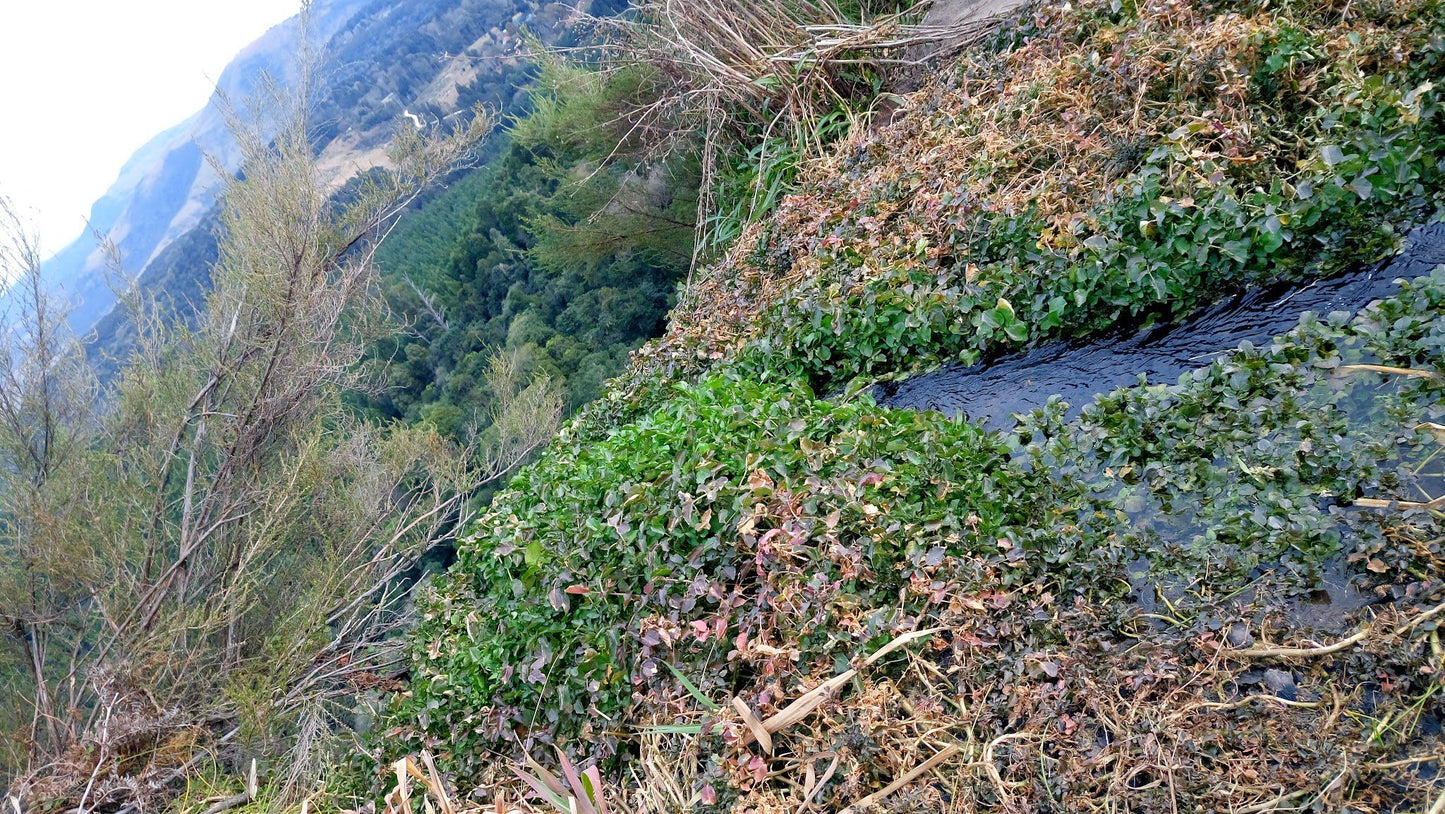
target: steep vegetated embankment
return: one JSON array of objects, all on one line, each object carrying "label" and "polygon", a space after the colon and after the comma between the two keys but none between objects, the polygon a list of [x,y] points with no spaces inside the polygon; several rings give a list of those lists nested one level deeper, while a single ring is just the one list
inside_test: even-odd
[{"label": "steep vegetated embankment", "polygon": [[463,785],[506,778],[505,756],[556,742],[581,757],[605,759],[637,810],[837,810],[866,798],[890,810],[1362,810],[1412,809],[1439,797],[1442,570],[1440,415],[1445,412],[1445,272],[1422,275],[1358,314],[1314,314],[1271,344],[1245,347],[1175,382],[1149,382],[1100,398],[1073,422],[1055,402],[1001,435],[965,421],[875,406],[860,386],[950,360],[986,360],[1019,346],[1176,316],[1257,281],[1322,275],[1394,255],[1410,226],[1435,219],[1445,198],[1445,140],[1437,91],[1445,23],[1439,2],[1208,3],[1091,1],[1039,6],[911,96],[897,120],[809,168],[798,190],[693,283],[662,338],[493,503],[424,610],[414,641],[412,682],[394,710],[394,743],[431,750]]}]

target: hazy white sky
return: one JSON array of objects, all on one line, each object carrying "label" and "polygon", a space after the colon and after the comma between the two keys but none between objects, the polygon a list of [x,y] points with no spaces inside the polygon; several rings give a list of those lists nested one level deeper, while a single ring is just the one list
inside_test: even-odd
[{"label": "hazy white sky", "polygon": [[222,69],[242,47],[299,10],[299,0],[0,0],[0,192],[33,215],[46,254],[57,251],[81,233],[91,203],[105,192],[130,154],[153,136],[203,108]]}]

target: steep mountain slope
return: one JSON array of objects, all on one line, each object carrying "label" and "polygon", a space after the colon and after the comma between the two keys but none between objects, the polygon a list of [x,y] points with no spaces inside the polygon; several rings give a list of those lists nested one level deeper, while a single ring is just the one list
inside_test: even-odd
[{"label": "steep mountain slope", "polygon": [[[1443,662],[1435,620],[1445,609],[1440,421],[1445,413],[1445,278],[1438,251],[1404,237],[1445,212],[1445,115],[1436,86],[1445,78],[1445,8],[1436,0],[1399,3],[1078,0],[1040,3],[912,93],[892,124],[844,144],[718,263],[699,272],[664,335],[491,504],[438,589],[421,603],[409,688],[398,697],[389,747],[428,753],[465,788],[513,783],[513,758],[551,759],[555,745],[610,772],[629,811],[1126,811],[1425,810],[1439,795]],[[1145,381],[1098,398],[1074,418],[1056,400],[1000,433],[972,421],[876,405],[865,386],[952,360],[984,362],[1021,347],[1176,319],[1215,297],[1279,278],[1306,281],[1397,255],[1389,273],[1405,279],[1395,292],[1355,313],[1305,314],[1285,336],[1239,348],[1173,381]]]},{"label": "steep mountain slope", "polygon": [[[238,159],[221,111],[212,105],[152,139],[133,155],[106,194],[91,207],[90,230],[52,257],[44,266],[48,279],[64,289],[75,308],[71,325],[82,332],[93,326],[115,301],[105,275],[107,260],[94,234],[104,235],[120,253],[126,271],[132,274],[144,269],[162,247],[196,225],[209,208],[221,180],[202,157],[212,155],[224,166],[233,169]],[[237,55],[218,80],[217,93],[240,102],[255,92],[263,73],[285,83],[294,79],[295,59],[299,42],[299,20],[293,19],[275,27]],[[314,39],[328,40],[365,5],[365,0],[333,0],[315,5],[311,25]]]},{"label": "steep mountain slope", "polygon": [[[433,127],[479,103],[502,107],[512,102],[523,66],[514,54],[523,26],[550,38],[571,11],[563,5],[507,0],[332,0],[314,5],[306,37],[317,54],[313,95],[320,165],[335,189],[365,169],[385,164],[384,144],[407,112],[422,126]],[[119,250],[123,271],[145,277],[145,271],[188,231],[214,229],[213,202],[221,181],[216,168],[229,173],[238,169],[239,156],[221,109],[214,103],[190,119],[159,135],[135,154],[106,195],[92,207],[91,226]],[[302,21],[294,19],[278,26],[243,51],[222,74],[216,93],[242,108],[261,88],[262,76],[286,86],[296,81]],[[115,303],[105,272],[107,258],[89,233],[58,253],[45,267],[48,278],[63,287],[75,306],[72,326],[83,332],[96,325]],[[190,278],[164,292],[179,303],[197,298],[205,286]],[[171,256],[168,266],[194,266]],[[120,327],[111,323],[102,333],[112,334]]]}]

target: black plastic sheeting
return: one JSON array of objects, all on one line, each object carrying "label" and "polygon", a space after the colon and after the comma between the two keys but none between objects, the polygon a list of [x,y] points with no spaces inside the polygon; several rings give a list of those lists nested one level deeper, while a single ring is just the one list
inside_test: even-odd
[{"label": "black plastic sheeting", "polygon": [[1377,266],[1356,269],[1333,278],[1258,287],[1206,307],[1179,322],[1155,326],[1133,334],[1054,343],[976,366],[948,365],[903,381],[875,386],[874,398],[888,407],[938,411],[950,416],[965,415],[999,431],[1013,427],[1013,414],[1031,412],[1056,394],[1070,405],[1069,416],[1074,417],[1098,395],[1138,383],[1142,374],[1152,384],[1174,384],[1185,371],[1202,367],[1246,342],[1261,344],[1294,328],[1303,313],[1355,312],[1397,290],[1395,279],[1425,276],[1445,261],[1445,224],[1433,224],[1412,230],[1400,255]]}]

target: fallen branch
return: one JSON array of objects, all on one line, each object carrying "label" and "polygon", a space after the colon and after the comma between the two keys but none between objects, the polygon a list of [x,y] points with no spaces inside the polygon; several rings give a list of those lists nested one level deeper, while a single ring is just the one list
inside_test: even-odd
[{"label": "fallen branch", "polygon": [[[761,727],[767,733],[776,733],[802,720],[843,686],[859,674],[858,668],[852,668],[823,683],[801,696],[782,710],[762,722]],[[869,667],[889,654],[913,642],[933,634],[938,628],[909,632],[900,636],[863,661],[863,667]],[[740,740],[740,745],[747,745],[755,738],[750,725]]]},{"label": "fallen branch", "polygon": [[1366,626],[1352,636],[1330,645],[1308,648],[1291,648],[1287,647],[1257,648],[1231,651],[1227,651],[1228,655],[1244,658],[1310,658],[1326,656],[1349,648],[1364,640],[1370,632],[1370,628]]}]

